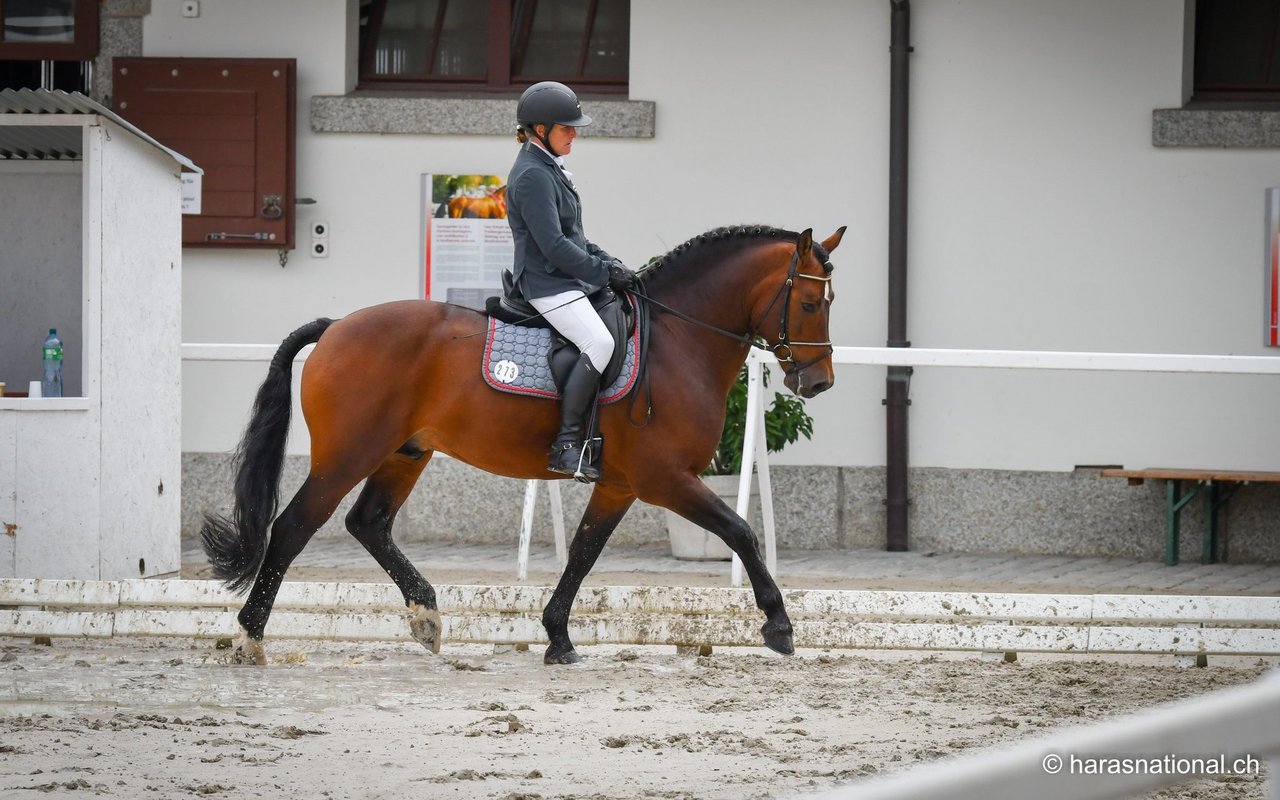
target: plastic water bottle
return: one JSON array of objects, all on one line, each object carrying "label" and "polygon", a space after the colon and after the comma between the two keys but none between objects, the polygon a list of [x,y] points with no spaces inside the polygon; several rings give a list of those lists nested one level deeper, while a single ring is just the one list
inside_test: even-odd
[{"label": "plastic water bottle", "polygon": [[41,386],[42,395],[47,398],[63,396],[63,343],[57,335],[57,328],[51,328],[48,336],[44,341],[42,346],[43,354],[43,376]]}]

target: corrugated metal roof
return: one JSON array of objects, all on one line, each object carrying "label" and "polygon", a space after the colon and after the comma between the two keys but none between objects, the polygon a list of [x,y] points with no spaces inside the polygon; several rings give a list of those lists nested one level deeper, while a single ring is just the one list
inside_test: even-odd
[{"label": "corrugated metal roof", "polygon": [[52,125],[28,126],[4,125],[5,114],[97,115],[104,117],[168,154],[187,169],[199,173],[204,172],[183,155],[165,146],[111,110],[80,93],[68,93],[60,90],[2,89],[0,93],[0,159],[56,159],[77,160],[82,158],[81,127]]},{"label": "corrugated metal roof", "polygon": [[49,160],[79,160],[81,156],[83,127],[77,126],[10,126],[0,128],[0,159]]}]

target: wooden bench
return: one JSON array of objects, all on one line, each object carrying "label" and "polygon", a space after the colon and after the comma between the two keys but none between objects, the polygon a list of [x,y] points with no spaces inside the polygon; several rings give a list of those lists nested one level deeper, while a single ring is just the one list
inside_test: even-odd
[{"label": "wooden bench", "polygon": [[[1179,562],[1180,516],[1183,508],[1198,494],[1203,492],[1206,521],[1202,541],[1201,564],[1215,563],[1218,545],[1218,512],[1225,507],[1241,486],[1251,483],[1280,483],[1280,472],[1150,468],[1146,469],[1103,469],[1101,473],[1103,477],[1120,477],[1128,479],[1129,485],[1140,485],[1147,479],[1166,481],[1166,521],[1165,564],[1174,566]],[[1190,489],[1183,494],[1183,483],[1191,483]]]}]

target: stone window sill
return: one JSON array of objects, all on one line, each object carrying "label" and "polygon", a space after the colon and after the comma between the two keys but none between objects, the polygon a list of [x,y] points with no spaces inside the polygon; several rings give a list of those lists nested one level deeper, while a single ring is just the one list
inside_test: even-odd
[{"label": "stone window sill", "polygon": [[[355,93],[341,96],[316,95],[311,98],[310,116],[312,130],[321,133],[394,133],[456,135],[514,135],[516,99],[494,98],[457,98],[390,95],[379,93]],[[653,138],[655,134],[655,104],[650,100],[583,100],[583,111],[593,117],[593,124],[583,129],[584,135],[619,138]]]},{"label": "stone window sill", "polygon": [[1274,109],[1256,110],[1179,108],[1175,109],[1157,109],[1153,111],[1152,144],[1157,147],[1280,148],[1280,110]]}]

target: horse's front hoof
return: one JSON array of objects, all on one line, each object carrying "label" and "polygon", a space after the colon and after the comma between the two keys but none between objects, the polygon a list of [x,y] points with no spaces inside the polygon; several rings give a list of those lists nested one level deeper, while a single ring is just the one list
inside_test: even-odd
[{"label": "horse's front hoof", "polygon": [[427,608],[416,603],[410,603],[412,614],[410,621],[411,636],[434,654],[440,653],[443,626],[441,616],[437,610]]},{"label": "horse's front hoof", "polygon": [[790,625],[785,628],[772,628],[766,623],[762,628],[765,645],[770,649],[783,655],[794,655],[793,635]]},{"label": "horse's front hoof", "polygon": [[228,656],[228,663],[234,665],[246,665],[265,666],[267,662],[264,645],[261,639],[254,639],[242,628],[233,648]]},{"label": "horse's front hoof", "polygon": [[559,647],[553,645],[549,646],[544,656],[544,664],[549,665],[565,665],[578,663],[581,659],[571,644],[566,647]]}]

